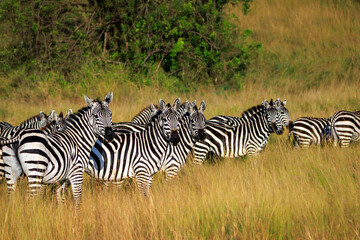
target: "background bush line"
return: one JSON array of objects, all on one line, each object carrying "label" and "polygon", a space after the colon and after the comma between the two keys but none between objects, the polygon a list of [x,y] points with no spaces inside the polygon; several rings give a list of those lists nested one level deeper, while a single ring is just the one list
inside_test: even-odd
[{"label": "background bush line", "polygon": [[[160,68],[168,76],[173,76],[186,87],[191,86],[194,80],[204,83],[224,84],[237,86],[237,81],[245,71],[249,64],[252,55],[262,45],[252,42],[244,42],[252,33],[248,30],[241,30],[235,27],[233,17],[222,10],[226,7],[232,7],[239,6],[243,13],[248,13],[250,0],[202,1],[184,0],[166,1],[129,1],[125,0],[111,1],[100,1],[94,0],[74,1],[70,0],[62,1],[27,0],[23,1],[11,0],[4,0],[0,5],[0,19],[2,29],[8,33],[0,46],[0,56],[3,60],[0,64],[0,70],[6,73],[15,69],[23,70],[27,76],[24,80],[30,84],[37,81],[33,77],[40,73],[40,79],[47,79],[45,72],[51,71],[60,77],[61,84],[72,83],[78,83],[76,76],[78,68],[84,66],[89,66],[106,71],[108,65],[118,64],[129,70],[132,82],[139,85],[152,85],[151,77],[157,74]],[[149,78],[143,82],[136,81],[137,74],[141,74]],[[21,85],[22,81],[13,85]]]}]

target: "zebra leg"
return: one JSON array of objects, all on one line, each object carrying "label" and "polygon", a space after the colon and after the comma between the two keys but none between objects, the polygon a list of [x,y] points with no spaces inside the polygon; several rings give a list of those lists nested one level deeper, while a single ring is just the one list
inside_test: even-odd
[{"label": "zebra leg", "polygon": [[21,165],[16,156],[15,149],[10,146],[4,146],[3,149],[3,154],[4,168],[7,185],[7,192],[10,194],[15,192],[16,190],[17,179],[20,177],[23,172]]},{"label": "zebra leg", "polygon": [[350,140],[352,139],[346,138],[341,138],[339,141],[339,145],[343,148],[349,147],[350,143]]},{"label": "zebra leg", "polygon": [[66,187],[69,182],[65,180],[66,181],[63,181],[59,188],[56,190],[57,202],[58,204],[66,202],[65,201],[65,193]]},{"label": "zebra leg", "polygon": [[198,142],[195,144],[194,151],[194,156],[193,163],[199,165],[203,163],[206,158],[207,154],[208,153],[210,149],[210,145],[208,143],[204,142]]},{"label": "zebra leg", "polygon": [[174,165],[173,165],[166,168],[165,173],[165,179],[167,182],[171,180],[176,177],[180,168],[178,166]]},{"label": "zebra leg", "polygon": [[71,186],[76,208],[76,210],[79,210],[82,200],[82,194],[83,176],[83,169],[82,167],[78,167],[72,171],[70,175],[69,173],[68,181],[69,179]]},{"label": "zebra leg", "polygon": [[150,190],[152,181],[152,176],[150,176],[150,174],[142,172],[141,174],[137,174],[136,177],[137,184],[138,188],[143,195],[144,193],[144,196],[149,198],[151,206],[152,204],[153,206],[153,201],[152,199]]},{"label": "zebra leg", "polygon": [[334,147],[336,147],[339,141],[339,139],[335,129],[334,127],[335,126],[331,127],[331,137],[333,140]]}]

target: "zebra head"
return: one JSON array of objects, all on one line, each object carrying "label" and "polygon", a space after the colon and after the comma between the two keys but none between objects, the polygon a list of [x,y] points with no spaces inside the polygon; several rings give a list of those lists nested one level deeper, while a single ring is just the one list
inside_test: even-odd
[{"label": "zebra head", "polygon": [[57,121],[56,122],[56,128],[57,130],[61,130],[61,129],[65,128],[66,122],[70,117],[73,113],[72,109],[69,109],[67,113],[64,118],[62,111],[59,115],[59,117]]},{"label": "zebra head", "polygon": [[271,132],[275,132],[278,135],[284,134],[283,133],[284,130],[283,125],[280,120],[280,115],[278,110],[275,106],[274,102],[271,98],[270,104],[267,100],[264,100],[262,104],[265,108],[266,110],[267,120],[271,130]]},{"label": "zebra head", "polygon": [[112,141],[115,135],[113,132],[111,127],[112,123],[112,117],[111,119],[112,114],[108,106],[111,102],[113,98],[113,94],[114,93],[110,92],[105,97],[103,101],[95,101],[84,95],[85,101],[89,108],[91,108],[90,113],[89,122],[92,126],[94,130],[94,132],[97,137],[102,136],[108,141]]},{"label": "zebra head", "polygon": [[275,106],[277,110],[279,115],[280,121],[282,124],[282,125],[287,127],[288,128],[290,127],[288,126],[292,123],[290,115],[288,110],[285,106],[287,101],[285,99],[282,103],[279,97],[275,102]]},{"label": "zebra head", "polygon": [[59,119],[59,115],[55,112],[57,111],[53,110],[52,111],[49,115],[47,119],[47,123],[57,122]]},{"label": "zebra head", "polygon": [[171,143],[175,146],[179,143],[180,139],[178,132],[178,130],[180,126],[179,120],[180,116],[180,112],[179,114],[178,109],[180,106],[180,98],[177,98],[174,103],[172,108],[170,104],[166,105],[164,101],[160,99],[159,102],[159,111],[161,111],[160,116],[159,114],[160,125],[162,129],[162,134],[164,137],[166,141]]},{"label": "zebra head", "polygon": [[205,134],[205,122],[206,120],[204,116],[203,112],[206,108],[206,105],[204,101],[201,102],[199,109],[197,108],[196,103],[196,99],[192,104],[188,104],[186,109],[189,114],[190,114],[190,124],[191,124],[190,128],[190,132],[192,137],[197,140],[204,140],[206,135]]}]

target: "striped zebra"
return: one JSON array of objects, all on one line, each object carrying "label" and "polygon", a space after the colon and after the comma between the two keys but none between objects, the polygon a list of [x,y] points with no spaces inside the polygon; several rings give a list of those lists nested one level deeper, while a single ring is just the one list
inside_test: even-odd
[{"label": "striped zebra", "polygon": [[24,121],[18,126],[12,126],[11,124],[4,122],[0,122],[0,137],[7,139],[9,139],[15,137],[17,133],[23,129],[30,128],[40,128],[44,126],[48,123],[48,116],[44,113],[41,111],[39,114],[32,117]]},{"label": "striped zebra", "polygon": [[[81,201],[81,196],[83,177],[83,172],[89,161],[89,157],[92,147],[99,136],[103,137],[110,142],[114,136],[111,127],[111,112],[108,107],[113,98],[113,93],[108,93],[103,101],[96,101],[84,96],[87,107],[82,108],[76,113],[71,115],[67,120],[64,128],[47,136],[43,131],[35,129],[24,129],[15,140],[0,141],[1,144],[8,144],[16,141],[18,145],[17,150],[17,155],[19,160],[17,166],[8,166],[7,160],[4,156],[6,176],[8,186],[15,190],[17,178],[19,177],[17,169],[22,169],[27,177],[29,182],[28,191],[31,196],[39,192],[43,185],[46,184],[69,181],[71,185],[76,207],[79,208]],[[10,162],[9,164],[15,164],[14,162]]]},{"label": "striped zebra", "polygon": [[[225,121],[214,121],[211,119],[206,122],[206,137],[204,141],[198,141],[194,147],[194,164],[200,164],[205,160],[206,156],[209,151],[213,152],[217,155],[223,157],[231,157],[231,158],[248,155],[255,155],[262,151],[268,141],[270,134],[274,132],[281,135],[283,132],[283,126],[289,125],[290,119],[285,116],[281,117],[281,112],[284,112],[285,104],[280,104],[280,100],[276,103],[271,100],[270,103],[265,100],[262,104],[249,109],[242,114],[243,118],[231,117],[216,117],[216,119],[222,119]],[[231,125],[229,125],[227,120],[231,120]]]},{"label": "striped zebra", "polygon": [[[244,121],[250,120],[252,116],[256,114],[260,111],[262,110],[262,105],[258,105],[248,109],[247,111],[243,112],[241,117],[226,116],[222,115],[216,116],[208,120],[207,123],[212,124],[218,124],[223,125],[226,127],[228,126],[235,127],[242,123]],[[277,129],[280,129],[279,130],[278,134],[282,134],[284,126],[289,127],[289,124],[292,123],[291,118],[289,112],[285,107],[286,103],[286,99],[282,102],[279,98],[274,102],[271,100],[270,104],[274,106],[274,107],[269,110],[272,111],[276,111],[280,114],[278,114],[279,120],[273,119],[273,124],[278,124]],[[263,104],[267,104],[267,100],[264,100]]]},{"label": "striped zebra", "polygon": [[[204,140],[205,135],[204,132],[205,122],[205,118],[203,112],[206,106],[204,100],[200,105],[199,110],[196,105],[196,99],[192,104],[182,103],[178,109],[179,114],[180,112],[182,122],[184,122],[180,127],[179,133],[180,137],[180,141],[176,146],[168,145],[166,152],[162,159],[163,165],[160,170],[164,172],[167,180],[169,180],[177,175],[178,172],[182,167],[185,163],[187,157],[194,145],[195,141],[199,140]],[[113,123],[113,129],[115,133],[120,133],[139,132],[144,130],[146,126],[137,124],[129,123]],[[150,107],[143,109],[138,115],[133,118],[134,119],[138,116],[144,115],[141,112],[151,112],[151,114],[147,114],[147,117],[150,117],[156,110],[155,105],[151,110],[151,105]],[[142,121],[145,122],[150,120],[143,116]]]},{"label": "striped zebra", "polygon": [[182,116],[181,120],[181,124],[179,132],[180,138],[180,142],[175,146],[168,145],[166,153],[161,161],[163,162],[161,169],[161,171],[165,172],[166,180],[169,180],[173,178],[177,175],[179,171],[184,165],[186,161],[187,157],[192,150],[196,142],[205,140],[206,133],[205,132],[206,120],[203,113],[206,108],[206,105],[204,101],[202,101],[198,109],[196,105],[196,101],[195,101],[186,107],[186,113]]},{"label": "striped zebra", "polygon": [[[51,134],[65,127],[65,122],[73,112],[70,108],[65,117],[64,119],[62,111],[59,116],[54,110],[48,115],[47,120],[48,124],[40,128],[45,134]],[[9,144],[11,145],[2,146],[1,148],[0,161],[0,181],[5,175],[5,164],[2,157],[3,155],[7,157],[8,161],[12,162],[14,161],[18,162],[18,160],[16,154],[16,144]],[[13,133],[13,138],[17,136],[21,131],[17,131]],[[21,171],[19,173],[20,176],[22,173],[22,169],[18,169],[17,171]],[[5,138],[2,139],[5,140]]]},{"label": "striped zebra", "polygon": [[306,117],[302,117],[295,120],[289,127],[289,133],[288,138],[291,143],[291,133],[294,138],[294,143],[296,147],[308,147],[312,144],[316,145],[323,144],[329,138],[330,134],[330,118],[320,118]]},{"label": "striped zebra", "polygon": [[125,134],[117,134],[112,142],[101,142],[97,141],[91,153],[89,165],[86,171],[91,176],[100,180],[105,181],[121,182],[125,179],[130,178],[135,178],[139,189],[145,196],[149,196],[152,177],[155,173],[159,171],[162,165],[161,160],[166,150],[169,143],[175,146],[179,143],[179,131],[180,126],[179,119],[180,115],[178,111],[180,104],[180,99],[176,99],[172,108],[168,103],[167,106],[163,100],[159,100],[159,108],[156,114],[152,116],[144,131]]},{"label": "striped zebra", "polygon": [[330,118],[331,134],[335,147],[338,143],[342,147],[348,147],[351,141],[359,141],[360,131],[360,111],[352,112],[342,110],[334,113],[334,115]]},{"label": "striped zebra", "polygon": [[[48,116],[44,113],[41,110],[39,114],[29,118],[21,123],[19,126],[13,126],[10,124],[6,122],[0,122],[0,137],[3,139],[10,139],[16,137],[21,130],[29,128],[40,128],[44,126],[48,123],[48,119],[50,118],[50,115]],[[0,180],[2,180],[5,174],[5,166],[4,162],[2,158],[3,152],[2,146],[0,144]],[[52,114],[54,114],[53,111]]]}]

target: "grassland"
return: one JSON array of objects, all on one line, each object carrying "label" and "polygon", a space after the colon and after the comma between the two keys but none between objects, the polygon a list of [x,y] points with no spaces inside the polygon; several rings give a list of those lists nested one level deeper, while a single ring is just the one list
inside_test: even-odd
[{"label": "grassland", "polygon": [[[214,160],[199,167],[188,164],[182,169],[180,175],[168,184],[161,174],[155,176],[152,188],[154,206],[150,206],[147,200],[139,195],[133,182],[129,181],[123,190],[103,189],[94,181],[87,177],[84,185],[82,209],[76,214],[69,191],[66,203],[58,206],[50,189],[42,196],[29,203],[25,196],[25,182],[21,182],[17,194],[10,199],[6,196],[5,183],[0,184],[0,239],[213,239],[360,239],[360,146],[357,142],[347,149],[341,149],[330,146],[296,150],[287,143],[287,134],[271,137],[265,152],[254,158]],[[0,79],[7,90],[1,95],[0,110],[1,119],[15,124],[41,110],[49,112],[53,109],[64,112],[69,108],[76,110],[85,105],[81,95],[85,93],[91,97],[103,97],[109,91],[114,91],[114,100],[110,107],[113,113],[113,121],[127,121],[143,107],[161,98],[172,103],[175,98],[205,100],[208,105],[204,115],[208,118],[220,114],[239,116],[243,110],[267,99],[279,97],[288,101],[287,106],[293,119],[303,116],[329,117],[338,109],[359,110],[360,50],[360,3],[353,1],[312,1],[258,0],[253,2],[250,14],[242,17],[240,9],[229,9],[240,18],[240,27],[252,29],[254,33],[253,40],[263,43],[263,49],[253,64],[240,91],[225,91],[212,87],[201,87],[195,92],[164,91],[162,87],[136,87],[127,82],[124,70],[115,68],[108,72],[80,71],[81,84],[77,87],[58,84],[55,77],[49,76],[49,80],[31,88],[11,88],[12,81],[7,78]],[[170,84],[172,79],[163,80],[159,77],[153,81]]]}]

